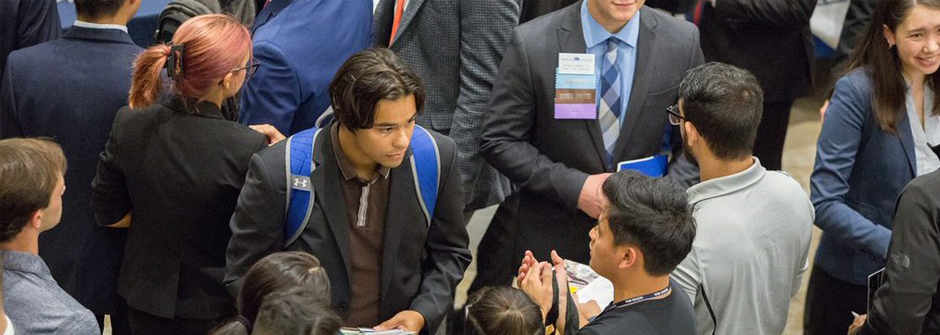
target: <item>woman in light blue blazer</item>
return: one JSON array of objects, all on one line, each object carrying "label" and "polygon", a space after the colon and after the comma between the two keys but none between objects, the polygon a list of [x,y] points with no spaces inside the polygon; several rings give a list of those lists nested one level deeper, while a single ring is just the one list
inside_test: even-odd
[{"label": "woman in light blue blazer", "polygon": [[859,45],[846,74],[836,83],[818,142],[815,166],[811,179],[811,198],[816,210],[815,224],[824,231],[815,260],[807,296],[804,326],[806,335],[842,334],[853,321],[852,312],[866,313],[868,276],[884,266],[891,233],[891,221],[899,193],[914,176],[926,174],[940,167],[940,161],[931,147],[940,144],[940,115],[936,104],[940,50],[940,0],[888,0],[878,2],[868,31]]}]

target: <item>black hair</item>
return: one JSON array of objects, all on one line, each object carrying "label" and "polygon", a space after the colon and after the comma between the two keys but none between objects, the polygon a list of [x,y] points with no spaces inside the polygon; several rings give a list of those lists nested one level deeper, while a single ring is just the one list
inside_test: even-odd
[{"label": "black hair", "polygon": [[540,307],[525,293],[518,289],[506,286],[491,286],[483,288],[468,299],[466,325],[466,335],[523,335],[544,334],[544,327]]},{"label": "black hair", "polygon": [[679,86],[679,95],[683,117],[694,126],[707,142],[709,148],[718,158],[730,160],[751,157],[761,118],[763,106],[763,92],[756,78],[746,70],[718,62],[710,62],[688,70]]},{"label": "black hair", "polygon": [[74,0],[75,9],[77,14],[81,16],[86,16],[93,19],[98,19],[110,17],[116,15],[120,9],[125,3],[128,0]]},{"label": "black hair", "polygon": [[286,291],[273,293],[266,297],[259,310],[258,315],[254,322],[254,327],[257,333],[268,335],[338,335],[341,324],[341,319],[331,308],[311,291],[300,288],[294,288]]},{"label": "black hair", "polygon": [[631,245],[637,246],[643,254],[645,261],[644,268],[647,273],[653,276],[668,275],[682,262],[691,250],[696,231],[695,220],[692,214],[694,208],[689,203],[685,190],[674,182],[663,178],[652,178],[633,171],[627,170],[612,174],[603,184],[603,191],[609,202],[606,212],[606,219],[614,239],[614,244],[618,246]]},{"label": "black hair", "polygon": [[423,113],[425,96],[425,89],[416,73],[405,65],[393,52],[384,48],[373,48],[354,53],[338,70],[330,86],[330,98],[335,117],[340,124],[353,131],[360,129],[367,129],[373,126],[377,105],[380,100],[387,100],[396,101],[409,95],[414,95],[417,113]]}]

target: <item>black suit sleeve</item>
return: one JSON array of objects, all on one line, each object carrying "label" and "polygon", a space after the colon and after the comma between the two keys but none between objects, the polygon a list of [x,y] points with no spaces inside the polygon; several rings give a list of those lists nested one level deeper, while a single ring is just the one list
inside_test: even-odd
[{"label": "black suit sleeve", "polygon": [[[422,266],[422,281],[418,294],[411,302],[410,309],[419,312],[426,320],[425,330],[437,330],[447,312],[451,310],[456,286],[463,277],[464,272],[471,261],[471,254],[468,248],[469,240],[463,217],[464,204],[460,187],[459,171],[456,165],[456,151],[449,139],[441,137],[436,140],[442,144],[442,178],[438,195],[438,200],[429,229],[425,248],[428,256]],[[445,146],[451,148],[446,151]]]},{"label": "black suit sleeve", "polygon": [[59,38],[62,30],[57,9],[57,2],[54,0],[34,0],[20,2],[27,7],[21,12],[25,14],[21,19],[21,24],[18,28],[17,35],[19,38],[15,49],[20,49],[54,39]]},{"label": "black suit sleeve", "polygon": [[248,173],[238,199],[236,209],[230,221],[230,227],[232,234],[226,253],[226,271],[224,283],[231,296],[236,297],[244,276],[253,264],[267,255],[283,250],[283,238],[284,212],[283,197],[277,195],[274,184],[274,180],[283,180],[283,172],[280,179],[274,179],[272,175],[277,175],[276,170],[271,172],[262,156],[266,153],[280,153],[283,158],[283,151],[278,151],[279,148],[285,148],[283,142],[278,145],[271,147],[260,153],[255,153],[250,160]]},{"label": "black suit sleeve", "polygon": [[106,143],[104,151],[100,154],[96,175],[92,182],[93,191],[91,201],[98,224],[103,226],[115,224],[122,219],[132,210],[132,205],[124,174],[121,166],[115,157],[122,145],[123,140],[120,127],[124,123],[125,118],[130,111],[126,106],[116,113],[111,130],[110,137]]},{"label": "black suit sleeve", "polygon": [[[550,159],[529,142],[531,129],[535,126],[536,110],[534,87],[525,43],[517,28],[513,33],[511,40],[503,58],[489,104],[483,118],[481,151],[486,161],[511,180],[514,184],[562,204],[571,212],[576,211],[579,195],[588,174]],[[538,58],[546,55],[533,55]]]},{"label": "black suit sleeve", "polygon": [[13,88],[12,74],[13,70],[8,65],[6,69],[3,73],[2,83],[0,87],[0,139],[6,138],[21,137],[26,136],[19,122],[16,112],[16,103]]},{"label": "black suit sleeve", "polygon": [[940,232],[937,225],[940,221],[940,196],[937,192],[940,182],[940,174],[934,173],[914,180],[901,195],[897,206],[883,283],[876,293],[868,319],[860,334],[916,334],[921,332],[927,312],[931,310],[934,297],[937,293],[937,284],[940,279]]},{"label": "black suit sleeve", "polygon": [[816,5],[817,0],[716,0],[715,9],[721,17],[738,22],[746,22],[797,28],[804,28],[808,23]]}]

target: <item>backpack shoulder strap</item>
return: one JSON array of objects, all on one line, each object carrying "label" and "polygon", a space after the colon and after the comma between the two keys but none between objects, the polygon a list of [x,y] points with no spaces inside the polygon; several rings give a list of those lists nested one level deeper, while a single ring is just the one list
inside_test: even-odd
[{"label": "backpack shoulder strap", "polygon": [[412,153],[410,160],[412,167],[412,172],[418,199],[427,220],[428,227],[430,227],[431,221],[435,210],[439,188],[441,169],[441,165],[439,149],[437,144],[430,132],[422,127],[416,125],[410,142]]},{"label": "backpack shoulder strap", "polygon": [[313,207],[315,195],[310,178],[312,171],[316,168],[312,160],[316,139],[321,129],[313,128],[302,131],[291,136],[287,139],[285,155],[286,181],[288,188],[285,201],[286,221],[284,235],[284,247],[288,246],[298,238],[309,220],[309,213]]}]

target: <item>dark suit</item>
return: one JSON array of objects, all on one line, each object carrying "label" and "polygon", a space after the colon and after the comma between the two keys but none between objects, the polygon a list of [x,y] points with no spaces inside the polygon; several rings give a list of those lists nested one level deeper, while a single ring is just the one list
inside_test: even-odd
[{"label": "dark suit", "polygon": [[[416,310],[427,320],[425,330],[434,334],[446,312],[452,308],[454,291],[470,261],[468,238],[462,215],[463,205],[459,188],[459,174],[455,165],[456,154],[454,143],[442,135],[431,132],[439,146],[442,167],[437,206],[429,227],[416,196],[410,161],[410,148],[400,167],[390,169],[389,194],[385,226],[379,317],[383,322],[402,310]],[[314,169],[311,176],[315,199],[308,224],[297,241],[285,247],[284,239],[286,181],[285,176],[285,140],[252,156],[246,183],[231,221],[233,235],[227,251],[228,263],[225,282],[233,296],[237,291],[245,274],[251,265],[268,254],[284,250],[298,250],[308,252],[319,258],[329,277],[333,305],[344,318],[348,311],[351,294],[350,279],[351,267],[349,239],[349,228],[340,182],[342,177],[332,146],[329,131],[321,131],[313,151]]]},{"label": "dark suit", "polygon": [[417,120],[420,125],[449,136],[457,143],[461,179],[467,202],[466,210],[470,211],[497,204],[510,193],[510,182],[482,159],[479,153],[481,125],[483,115],[497,72],[502,53],[519,18],[521,0],[410,0],[404,10],[394,42],[389,45],[396,0],[382,0],[376,9],[374,45],[389,48],[418,74],[427,90],[425,111]]},{"label": "dark suit", "polygon": [[63,148],[69,167],[65,177],[67,191],[63,197],[63,214],[60,225],[40,236],[40,254],[48,265],[56,281],[78,301],[98,315],[111,314],[120,304],[116,293],[117,277],[126,238],[126,231],[97,226],[92,208],[88,200],[91,196],[91,182],[95,175],[98,154],[104,149],[115,113],[127,103],[133,60],[142,49],[135,45],[128,34],[116,29],[95,29],[71,27],[63,38],[13,52],[10,56],[0,99],[0,138],[44,136],[54,138]]},{"label": "dark suit", "polygon": [[[218,107],[208,102],[190,105],[188,112],[179,99],[138,110],[123,109],[116,115],[110,137],[101,158],[97,175],[94,180],[92,201],[99,224],[115,224],[128,213],[132,214],[124,260],[120,272],[118,291],[132,309],[165,319],[180,318],[202,320],[211,320],[230,316],[234,311],[234,303],[222,285],[225,262],[225,250],[230,234],[228,223],[244,180],[251,155],[267,146],[263,136],[247,127],[225,119]],[[135,323],[132,310],[131,325],[135,332],[141,330]],[[167,329],[153,329],[152,332],[174,332]]]},{"label": "dark suit", "polygon": [[817,0],[718,0],[715,7],[705,3],[700,24],[701,45],[706,61],[717,61],[743,68],[753,73],[760,83],[764,91],[764,110],[753,152],[767,169],[781,170],[781,158],[792,105],[795,98],[811,89],[814,58],[813,44],[809,24]]},{"label": "dark suit", "polygon": [[0,78],[2,78],[9,53],[16,50],[57,38],[61,35],[61,25],[58,14],[56,0],[0,0]]},{"label": "dark suit", "polygon": [[[916,176],[915,146],[906,109],[902,109],[902,116],[896,125],[897,135],[889,133],[879,127],[872,108],[872,83],[865,69],[857,69],[840,79],[836,84],[818,141],[815,165],[810,181],[811,198],[816,210],[815,224],[823,231],[814,261],[814,266],[807,296],[806,318],[808,334],[829,334],[837,330],[841,332],[852,322],[850,311],[864,312],[866,297],[864,293],[868,275],[883,267],[891,235],[891,219],[901,190]],[[847,287],[860,289],[859,294],[840,293],[839,289]],[[819,282],[820,278],[832,277],[828,284]]]},{"label": "dark suit", "polygon": [[271,124],[284,134],[289,135],[314,126],[316,120],[330,106],[329,85],[337,70],[348,57],[370,45],[372,33],[372,3],[368,0],[346,0],[342,1],[320,0],[276,0],[260,12],[253,29],[253,55],[261,64],[257,71],[246,84],[241,94],[239,122],[246,124]]},{"label": "dark suit", "polygon": [[866,326],[861,329],[859,334],[940,334],[940,170],[913,179],[900,195],[893,223],[893,232],[888,250],[888,257],[882,285],[876,292],[869,311]]},{"label": "dark suit", "polygon": [[578,1],[576,0],[524,0],[523,3],[522,12],[520,18],[520,24],[524,23],[543,15],[568,6]]},{"label": "dark suit", "polygon": [[[577,208],[579,194],[588,175],[609,172],[598,120],[558,120],[554,118],[555,69],[558,65],[558,53],[585,53],[587,49],[582,30],[579,3],[540,17],[517,28],[503,59],[487,112],[484,118],[482,152],[487,161],[521,188],[509,197],[496,214],[519,226],[512,259],[521,259],[524,250],[532,250],[538,259],[547,259],[550,250],[555,249],[564,257],[585,263],[589,260],[588,232],[597,222]],[[632,84],[632,91],[619,136],[613,151],[614,162],[651,156],[661,152],[668,123],[665,109],[677,101],[677,87],[686,70],[703,63],[696,28],[689,23],[675,19],[649,8],[641,8],[638,14],[640,18],[635,75]],[[670,164],[670,175],[689,185],[696,176],[678,174],[680,164]],[[678,129],[672,128],[673,148],[679,149]],[[672,162],[685,162],[681,159]]]}]

